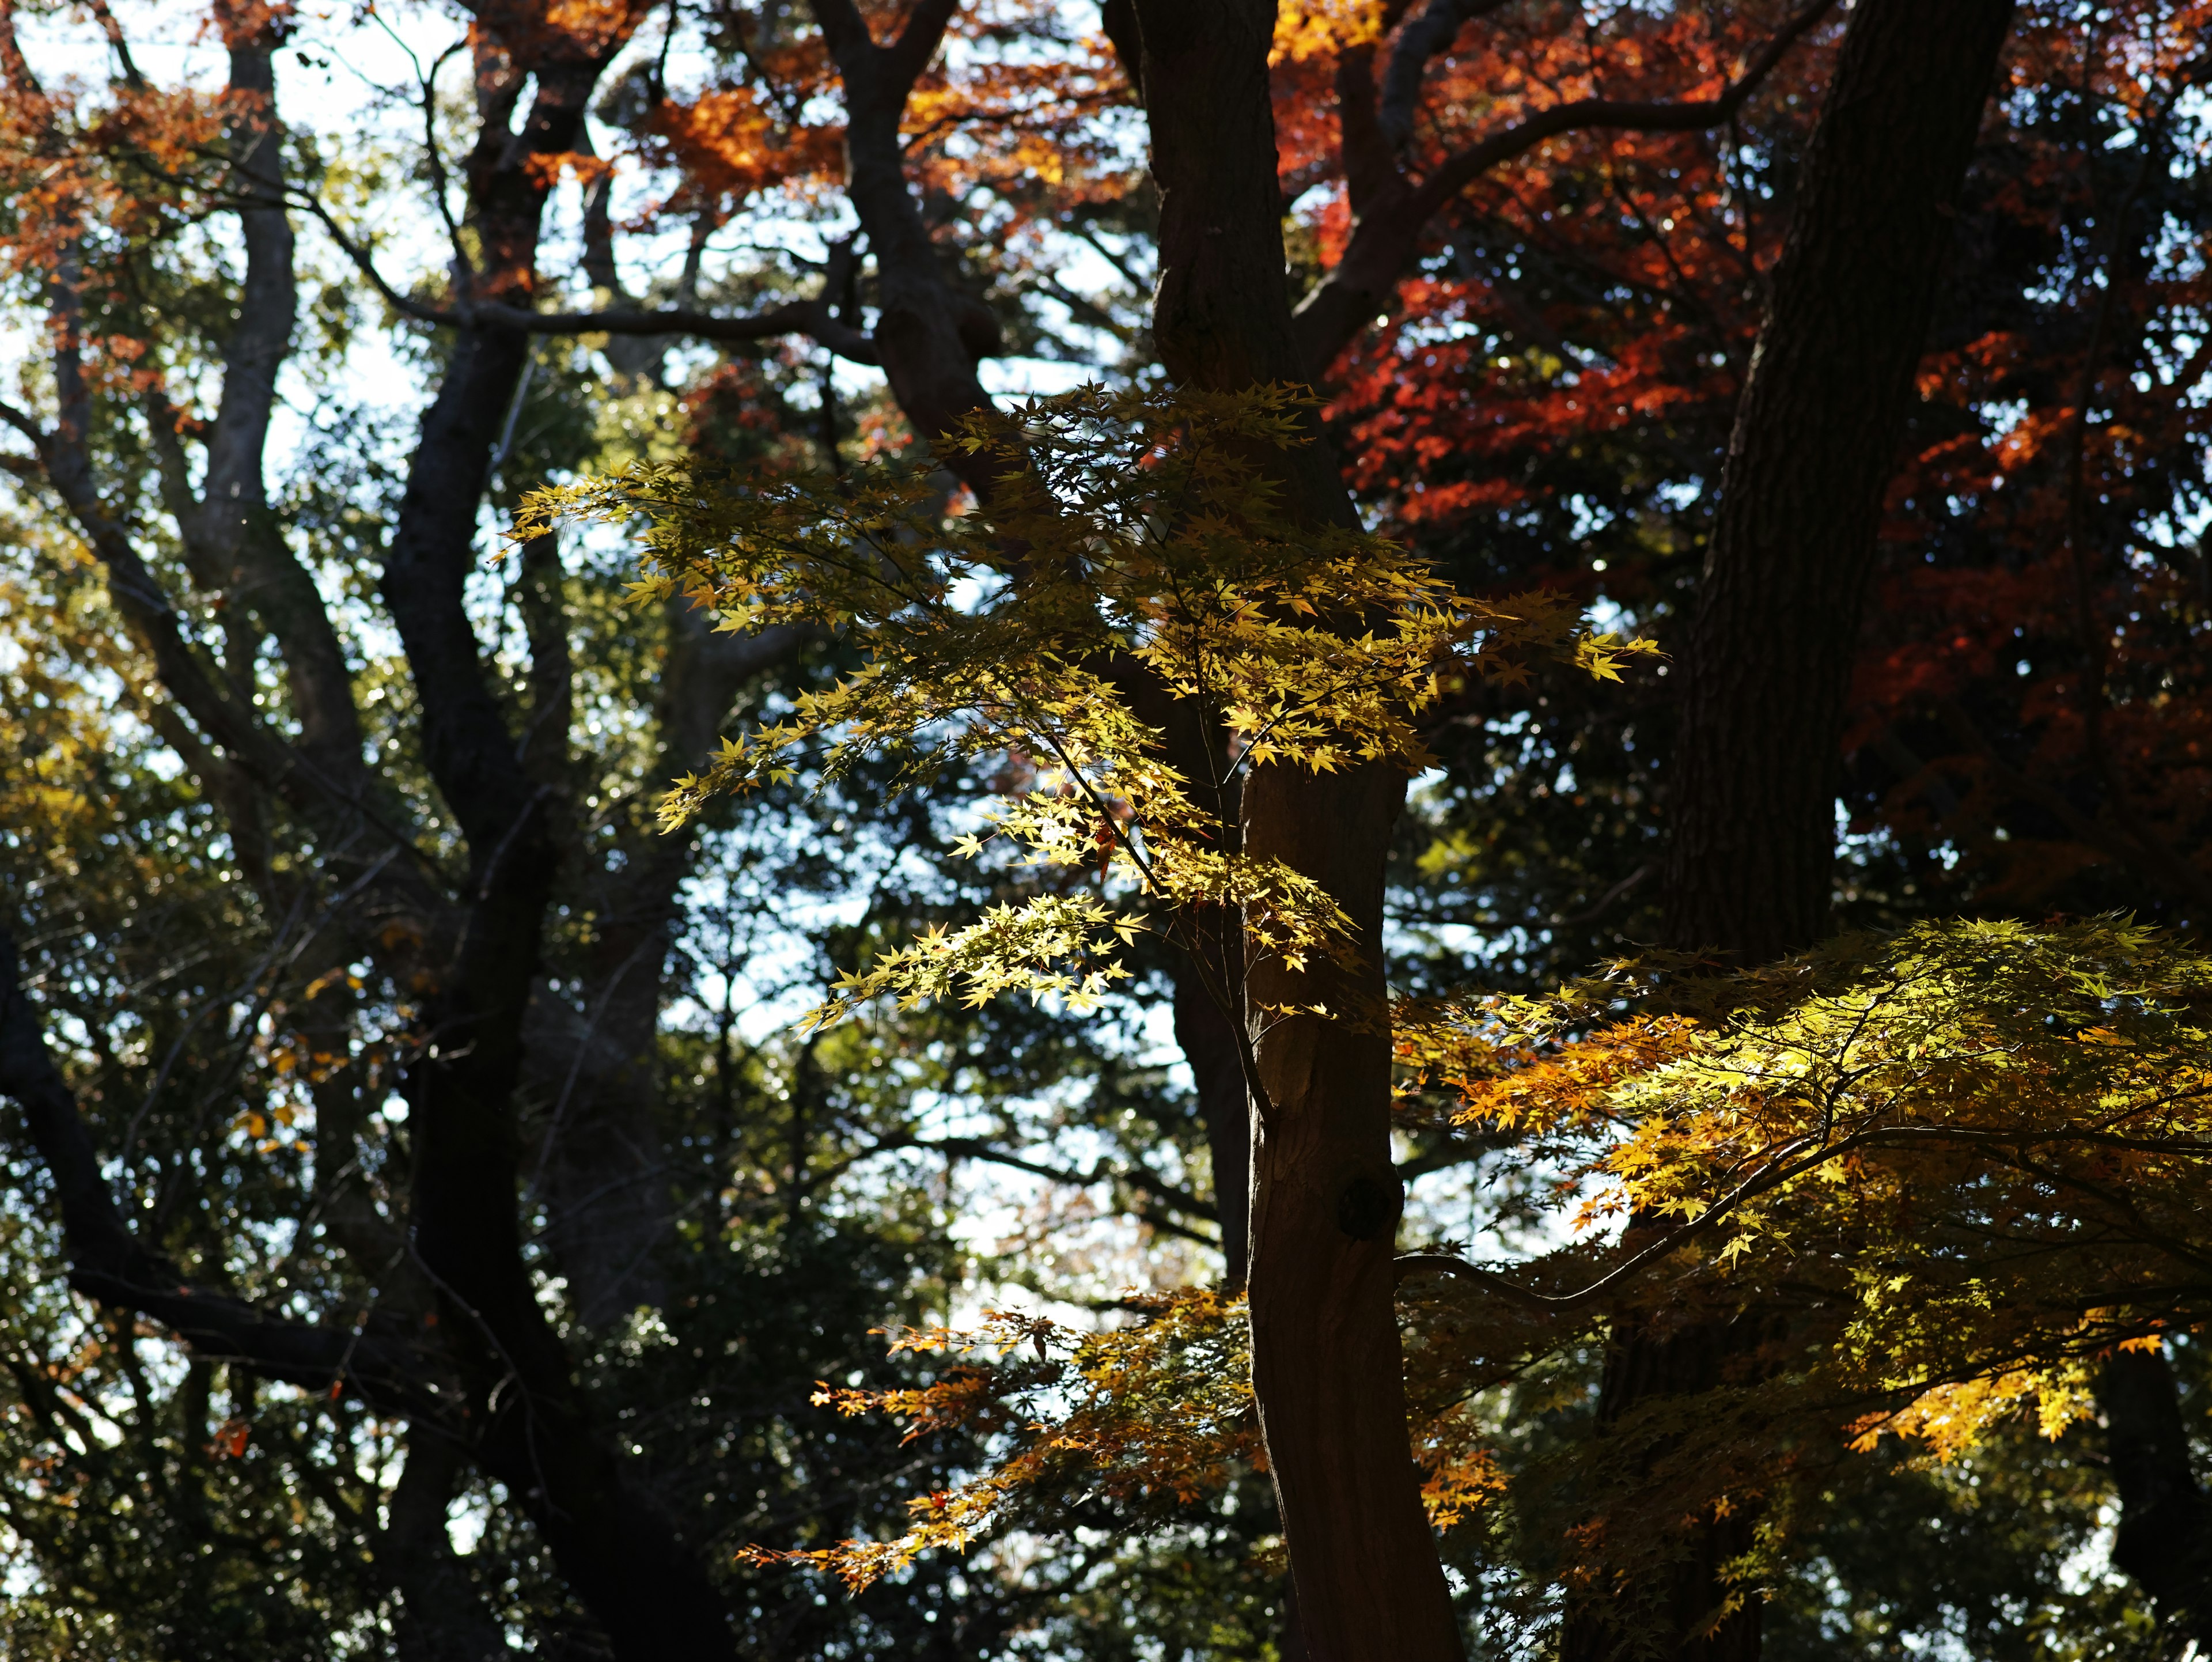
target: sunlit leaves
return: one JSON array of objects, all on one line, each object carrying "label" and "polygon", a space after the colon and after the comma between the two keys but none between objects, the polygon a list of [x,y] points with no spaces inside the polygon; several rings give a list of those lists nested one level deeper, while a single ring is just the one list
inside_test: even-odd
[{"label": "sunlit leaves", "polygon": [[1821,1368],[1903,1415],[1861,1424],[1924,1436],[1939,1452],[1955,1452],[2017,1400],[2036,1397],[2047,1429],[2083,1410],[2081,1356],[2202,1312],[2192,1275],[2212,1135],[2212,959],[2180,939],[2123,921],[2035,927],[2005,921],[1923,923],[1890,937],[1844,937],[1820,950],[1758,970],[1716,976],[1681,957],[1630,965],[1546,1000],[1500,1001],[1443,1015],[1409,1011],[1398,1043],[1416,1084],[1448,1085],[1468,1123],[1541,1141],[1579,1165],[1583,1220],[1634,1215],[1648,1237],[1677,1239],[1720,1285],[1752,1289],[1814,1274],[1836,1282],[1838,1341]]},{"label": "sunlit leaves", "polygon": [[936,1549],[963,1550],[997,1528],[1095,1497],[1188,1504],[1224,1482],[1232,1463],[1263,1464],[1245,1354],[1243,1300],[1205,1288],[1137,1300],[1142,1319],[1131,1326],[1083,1336],[1044,1318],[994,1311],[980,1333],[929,1330],[894,1335],[894,1348],[973,1356],[996,1350],[997,1362],[960,1361],[925,1388],[885,1391],[822,1389],[814,1400],[848,1415],[884,1412],[908,1423],[908,1440],[961,1426],[1006,1434],[1011,1445],[1002,1462],[967,1483],[909,1501],[910,1527],[891,1541],[848,1540],[826,1549],[792,1552],[749,1547],[744,1555],[754,1562],[803,1562],[836,1574],[855,1591]]},{"label": "sunlit leaves", "polygon": [[[661,806],[665,825],[683,825],[716,796],[816,769],[832,780],[867,758],[896,758],[910,783],[976,757],[1003,757],[1036,772],[1039,788],[985,812],[990,827],[1036,865],[1078,868],[1166,907],[1234,905],[1246,916],[1249,946],[1290,962],[1353,951],[1347,920],[1322,886],[1282,865],[1238,852],[1231,803],[1245,772],[1271,764],[1325,773],[1379,759],[1413,770],[1430,759],[1416,724],[1421,711],[1468,674],[1517,678],[1537,655],[1559,655],[1603,678],[1649,645],[1582,634],[1572,603],[1543,592],[1491,604],[1462,595],[1396,543],[1359,531],[1297,521],[1281,506],[1267,466],[1304,437],[1310,401],[1280,387],[1233,396],[1090,390],[973,418],[947,442],[990,466],[998,484],[976,511],[949,517],[939,478],[884,466],[854,480],[733,478],[683,466],[645,464],[532,499],[523,534],[563,514],[637,524],[647,561],[637,600],[683,596],[731,631],[794,624],[840,632],[864,662],[827,690],[800,695],[783,718],[726,742],[710,767],[679,781]],[[1091,1000],[1114,976],[1096,956],[1109,908],[1054,896],[904,949],[841,985],[824,1019],[871,997],[985,999],[1008,989]],[[1180,700],[1214,741],[1199,777],[1167,765],[1160,732],[1137,706]]]}]

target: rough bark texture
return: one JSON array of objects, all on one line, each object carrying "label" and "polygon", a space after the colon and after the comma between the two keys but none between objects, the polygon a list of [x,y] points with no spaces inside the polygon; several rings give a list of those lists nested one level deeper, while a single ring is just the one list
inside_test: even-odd
[{"label": "rough bark texture", "polygon": [[1377,763],[1320,781],[1287,770],[1261,769],[1246,788],[1246,849],[1319,878],[1354,921],[1370,956],[1357,975],[1323,968],[1296,975],[1267,960],[1251,965],[1249,983],[1268,1110],[1255,1129],[1249,1282],[1254,1385],[1287,1539],[1307,1653],[1318,1662],[1459,1657],[1462,1645],[1410,1456],[1395,1300],[1395,1237],[1403,1198],[1389,1148],[1389,1042],[1312,1018],[1272,1021],[1260,1014],[1273,1005],[1322,1003],[1336,1008],[1382,995],[1382,862],[1406,789],[1403,772]]},{"label": "rough bark texture", "polygon": [[1887,482],[1892,473],[1960,188],[2013,9],[2009,0],[1969,0],[1934,9],[1904,0],[1863,0],[1852,13],[1835,77],[1805,163],[1802,189],[1735,425],[1698,602],[1669,798],[1668,935],[1680,946],[1714,946],[1757,962],[1818,939],[1826,929],[1841,715]]},{"label": "rough bark texture", "polygon": [[[1405,788],[1402,773],[1374,764],[1334,777],[1262,768],[1245,785],[1242,809],[1245,848],[1318,877],[1358,924],[1370,959],[1361,972],[1291,975],[1276,964],[1249,965],[1249,994],[1267,1103],[1254,1125],[1250,1284],[1254,1380],[1290,1553],[1302,1639],[1315,1662],[1363,1658],[1411,1662],[1459,1656],[1462,1648],[1409,1452],[1390,1263],[1401,1195],[1390,1159],[1389,1045],[1311,1018],[1269,1022],[1259,1014],[1269,1003],[1343,1000],[1382,989],[1379,941],[1384,854]],[[1267,64],[1275,8],[1265,0],[1195,7],[1164,0],[1136,0],[1133,46],[1151,123],[1153,173],[1161,193],[1160,260],[1153,328],[1164,362],[1177,382],[1220,391],[1306,378],[1291,323],[1274,185],[1276,154]],[[1292,452],[1280,466],[1287,500],[1316,522],[1347,522],[1350,506],[1327,448],[1317,442]]]},{"label": "rough bark texture", "polygon": [[2096,1386],[2112,1477],[2122,1504],[2112,1561],[2154,1598],[2161,1622],[2178,1640],[2194,1641],[2200,1653],[2212,1647],[2212,1502],[2196,1480],[2174,1378],[2162,1354],[2121,1351],[2106,1363]]},{"label": "rough bark texture", "polygon": [[[1759,963],[1814,942],[1827,930],[1841,721],[1863,594],[1872,568],[1885,487],[1893,471],[1954,211],[2013,9],[2011,0],[1966,0],[1935,9],[1907,0],[1859,0],[1804,167],[1803,182],[1732,435],[1686,669],[1687,684],[1670,786],[1666,931],[1670,944]],[[1752,1518],[1741,1507],[1728,1520],[1694,1526],[1669,1586],[1626,1589],[1620,1608],[1589,1604],[1569,1614],[1562,1662],[1610,1662],[1656,1640],[1663,1653],[1701,1662],[1747,1662],[1760,1652],[1759,1601],[1716,1621],[1728,1589],[1721,1568],[1750,1546]],[[1754,1320],[1692,1327],[1668,1336],[1617,1327],[1601,1391],[1600,1427],[1613,1428],[1654,1397],[1710,1389],[1733,1367],[1749,1366]]]}]

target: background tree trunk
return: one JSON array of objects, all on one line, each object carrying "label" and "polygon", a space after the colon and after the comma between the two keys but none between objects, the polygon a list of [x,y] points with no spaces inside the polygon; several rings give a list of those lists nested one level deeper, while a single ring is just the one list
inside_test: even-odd
[{"label": "background tree trunk", "polygon": [[2194,1641],[2201,1654],[2212,1646],[2212,1504],[2195,1478],[2178,1391],[2171,1368],[2161,1354],[2124,1351],[2107,1360],[2097,1381],[2096,1396],[2105,1422],[2107,1455],[2122,1507],[2112,1561],[2155,1599],[2161,1622],[2179,1640]]},{"label": "background tree trunk", "polygon": [[[1841,724],[1863,595],[1960,188],[2013,9],[2012,0],[1965,0],[1933,9],[1910,0],[1859,0],[1805,165],[1801,192],[1735,423],[1685,671],[1687,682],[1668,791],[1667,943],[1756,964],[1812,944],[1827,932]],[[1562,1643],[1562,1662],[1610,1662],[1657,1628],[1662,1653],[1699,1662],[1747,1662],[1760,1652],[1759,1601],[1716,1621],[1729,1590],[1723,1567],[1751,1545],[1752,1513],[1741,1506],[1726,1519],[1696,1525],[1667,1586],[1622,1588],[1614,1601],[1571,1610]],[[1616,1330],[1601,1391],[1601,1435],[1656,1397],[1708,1389],[1755,1362],[1757,1321],[1748,1315],[1724,1326]]]},{"label": "background tree trunk", "polygon": [[1942,264],[1951,242],[1955,205],[2012,13],[2010,0],[1968,0],[1933,9],[1908,0],[1863,0],[1851,14],[1838,65],[1805,163],[1801,191],[1735,420],[1698,597],[1668,803],[1667,934],[1673,946],[1717,948],[1753,964],[1812,943],[1827,932],[1841,719],[1865,589]]}]

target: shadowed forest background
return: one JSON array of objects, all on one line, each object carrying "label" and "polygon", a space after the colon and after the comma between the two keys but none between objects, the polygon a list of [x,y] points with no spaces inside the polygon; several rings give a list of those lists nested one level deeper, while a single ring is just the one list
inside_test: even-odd
[{"label": "shadowed forest background", "polygon": [[0,1652],[46,1659],[947,1658],[2151,1660],[2212,1645],[2212,9],[2173,0],[924,0],[0,1]]}]

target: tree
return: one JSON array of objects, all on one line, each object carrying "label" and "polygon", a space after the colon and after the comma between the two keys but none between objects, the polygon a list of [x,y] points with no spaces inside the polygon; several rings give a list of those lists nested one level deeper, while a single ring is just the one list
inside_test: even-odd
[{"label": "tree", "polygon": [[[2013,9],[2008,3],[1948,11],[1936,28],[1906,9],[1869,3],[1855,8],[1818,129],[1739,408],[1692,635],[1685,700],[1672,759],[1665,888],[1668,944],[1758,961],[1809,945],[1826,932],[1838,734],[1861,602],[1874,560],[1877,519],[1951,230],[1950,220]],[[1654,1394],[1710,1387],[1750,1343],[1742,1333],[1693,1331],[1648,1338],[1630,1327],[1616,1338],[1599,1419],[1614,1421]],[[1678,1648],[1702,1658],[1757,1654],[1757,1604],[1723,1616],[1722,1564],[1748,1543],[1745,1524],[1715,1522],[1668,1604]],[[1614,1654],[1622,1641],[1598,1619],[1567,1629],[1564,1654],[1575,1659]]]},{"label": "tree", "polygon": [[[36,367],[10,405],[23,486],[12,571],[51,630],[22,636],[12,891],[33,1001],[9,1003],[9,1089],[37,1110],[12,1263],[63,1257],[58,1222],[95,1307],[27,1298],[12,1368],[24,1447],[129,1522],[109,1536],[26,1477],[40,1562],[216,1566],[91,1576],[42,1609],[112,1611],[153,1600],[200,1651],[369,1634],[476,1643],[495,1627],[637,1650],[740,1620],[731,1644],[784,1653],[815,1643],[986,1650],[1041,1621],[1048,1641],[1106,1649],[1219,1598],[1256,1635],[1268,1574],[1244,1557],[1268,1511],[1241,1460],[1278,1486],[1301,1606],[1320,1653],[1451,1648],[1455,1616],[1417,1494],[1485,1521],[1444,1538],[1480,1589],[1523,1575],[1540,1605],[1572,1565],[1541,1542],[1633,1438],[1565,1439],[1593,1379],[1595,1304],[1490,1356],[1445,1342],[1473,1277],[1414,1275],[1395,1299],[1401,1184],[1455,1163],[1539,1215],[1542,1164],[1497,1128],[1391,1105],[1385,985],[1455,991],[1470,978],[1445,928],[1413,947],[1397,908],[1488,930],[1492,983],[1541,987],[1662,928],[1657,788],[1694,865],[1748,781],[1694,759],[1727,731],[1763,734],[1794,787],[1789,859],[1767,874],[1802,916],[1771,941],[1674,922],[1681,945],[1808,946],[1821,928],[1837,752],[1858,823],[1838,916],[1891,927],[1962,911],[2136,905],[2193,921],[2193,21],[2125,8],[2088,32],[2031,8],[2008,88],[1959,203],[1955,277],[1934,302],[1933,351],[1908,387],[1929,247],[1918,210],[1883,222],[1901,240],[1883,265],[1903,295],[1850,339],[1789,309],[1836,228],[1811,119],[1884,9],[1625,7],[1171,13],[1147,4],[1079,39],[1058,13],[495,8],[439,40],[390,108],[409,125],[388,152],[271,96],[314,72],[313,20],[221,8],[228,84],[156,86],[95,7],[82,30],[108,47],[105,88],[44,70],[58,24],[9,13],[8,248],[40,326]],[[1266,762],[1209,808],[1224,852],[1335,898],[1362,946],[1297,968],[1204,887],[1119,910],[1138,933],[1102,1008],[1172,996],[1198,1099],[1051,1009],[872,1013],[802,1040],[749,1038],[747,910],[821,896],[796,934],[817,966],[1034,896],[1030,879],[956,861],[973,802],[1019,798],[1030,764],[958,757],[896,796],[892,761],[801,776],[658,836],[646,799],[698,766],[737,705],[780,724],[842,685],[863,648],[813,618],[716,633],[674,596],[623,610],[617,554],[576,537],[536,536],[483,565],[489,527],[532,486],[641,457],[674,478],[848,471],[915,433],[967,431],[992,405],[982,358],[1092,356],[1234,407],[1257,387],[1319,381],[1333,402],[1228,447],[1274,484],[1267,511],[1319,547],[1384,512],[1413,549],[1379,568],[1513,616],[1510,596],[1551,586],[1541,616],[1601,592],[1676,656],[1667,679],[1593,691],[1570,664],[1443,687],[1376,756],[1331,775]],[[911,1368],[854,1354],[869,1324],[936,1320],[964,1256],[933,1239],[946,1217],[919,1177],[904,1193],[854,1174],[892,1160],[986,1160],[1125,1206],[1153,1240],[1221,1247],[1229,1283],[1133,1330],[1236,1366],[1242,1245],[1264,1435],[1231,1427],[1231,1513],[1066,1477],[1072,1516],[1148,1525],[1063,1532],[1027,1587],[924,1559],[853,1606],[726,1566],[726,1545],[898,1531],[881,1429],[811,1414],[811,1379],[921,1390]],[[1847,696],[1848,605],[1784,609],[1822,667],[1727,689],[1712,659],[1766,639],[1759,504],[1803,485],[1806,522],[1834,533],[1826,594],[1882,595]],[[1850,1290],[1805,1294],[1737,1254],[1718,1276],[1693,1243],[1654,1258],[1619,1312],[1651,1322],[1779,1312],[1790,1332],[1839,1345]],[[1788,336],[1909,434],[1880,539],[1867,527],[1897,447],[1867,423],[1817,481],[1746,443],[1792,430]],[[1098,697],[1194,778],[1230,731],[1129,648],[1101,665]],[[1777,1434],[1743,1434],[1745,1409],[1831,1434],[1785,1373],[1654,1403],[1661,1432],[1707,1415],[1741,1444],[1711,1473],[1766,1483]],[[977,514],[945,531],[946,479],[913,487],[917,546],[1030,512],[1006,490],[1029,464],[987,445],[949,454]],[[348,342],[396,342],[423,383],[428,443],[355,405]],[[915,1478],[949,1493],[979,1458],[989,1393],[930,1426]],[[295,1605],[267,1592],[271,1548],[210,1521],[297,1505]],[[1779,1485],[1760,1517],[1770,1584],[1795,1574],[1812,1504]],[[1399,602],[1374,590],[1325,606],[1312,651],[1348,653]],[[2194,1481],[2154,1415],[2134,1494],[2185,1494]],[[149,1317],[200,1343],[177,1382],[139,1361]],[[1077,1364],[1126,1428],[1110,1335]],[[475,1553],[455,1553],[448,1496],[489,1508]],[[368,229],[414,201],[436,254]],[[1057,518],[977,551],[1016,572]],[[816,263],[722,251],[757,226]],[[1614,1507],[1624,1557],[1671,1549]],[[1411,815],[1395,757],[1435,753]],[[975,1103],[987,1129],[930,1123],[927,1103]],[[1888,1457],[1834,1452],[1822,1494]],[[1914,168],[1852,182],[1939,199]],[[1896,1382],[1818,1376],[1891,1409]],[[1161,283],[1149,331],[1136,314],[1155,253]],[[1153,146],[1150,179],[1133,166],[1137,110]]]},{"label": "tree", "polygon": [[[646,9],[498,8],[462,36],[477,94],[451,228],[457,260],[441,301],[385,289],[393,309],[449,332],[430,349],[435,391],[388,496],[338,477],[287,502],[270,487],[270,434],[286,374],[313,374],[354,323],[341,298],[303,309],[301,290],[335,272],[303,265],[295,215],[320,225],[325,257],[379,271],[325,196],[317,155],[276,124],[270,94],[290,20],[265,7],[216,8],[229,79],[207,94],[150,84],[105,10],[114,73],[105,98],[48,91],[0,13],[0,69],[8,77],[15,270],[48,314],[47,410],[5,412],[27,447],[14,461],[99,560],[129,645],[70,642],[110,662],[221,822],[211,858],[254,902],[222,927],[268,930],[272,959],[236,1040],[265,1055],[256,1076],[313,1131],[284,1198],[332,1274],[304,1307],[278,1285],[234,1296],[222,1235],[190,1243],[112,1200],[109,1169],[10,977],[6,1082],[51,1182],[76,1285],[125,1321],[158,1320],[212,1367],[227,1365],[240,1425],[270,1383],[410,1422],[406,1471],[377,1566],[428,1645],[486,1628],[454,1580],[443,1523],[459,1452],[526,1516],[568,1592],[620,1654],[726,1653],[729,1605],[702,1563],[714,1516],[617,1427],[621,1393],[586,1377],[588,1350],[619,1347],[638,1306],[673,1317],[672,1141],[660,1123],[651,1052],[670,996],[670,925],[698,844],[657,838],[624,782],[652,777],[660,750],[696,754],[740,690],[809,648],[793,635],[718,641],[679,612],[626,635],[550,542],[520,553],[503,612],[518,636],[511,657],[470,607],[486,489],[508,498],[533,332],[665,334],[669,321],[631,306],[540,324],[538,250],[560,171],[586,161],[586,107]],[[943,11],[917,20],[886,92],[894,115],[936,46]],[[238,271],[200,261],[189,228],[207,217],[234,228]],[[337,1529],[377,1501],[339,1440]],[[434,207],[447,208],[434,88],[424,85]],[[544,1251],[568,1284],[561,1324],[544,1304]],[[629,707],[598,745],[578,740],[579,719]],[[697,1313],[689,1342],[702,1357],[717,1316]],[[833,306],[797,314],[834,336]],[[796,1183],[818,1154],[799,1132]]]}]

